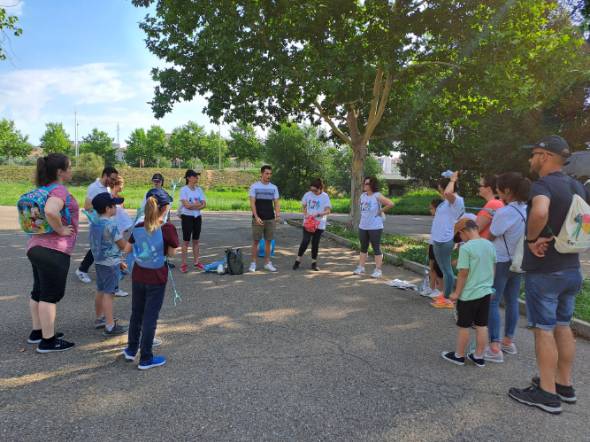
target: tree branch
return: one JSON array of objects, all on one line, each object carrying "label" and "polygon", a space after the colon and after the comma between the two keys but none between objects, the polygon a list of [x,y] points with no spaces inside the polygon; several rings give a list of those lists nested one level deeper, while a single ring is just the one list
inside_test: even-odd
[{"label": "tree branch", "polygon": [[460,69],[460,66],[456,64],[448,62],[434,61],[422,61],[424,62],[419,62],[406,66],[407,67],[403,70],[408,70],[411,68],[420,67],[428,65],[439,65],[449,67],[451,67],[455,69]]},{"label": "tree branch", "polygon": [[[387,106],[388,101],[393,81],[393,77],[390,71],[387,72],[385,80],[383,82],[383,71],[379,69],[376,76],[375,85],[373,92],[373,98],[371,102],[371,108],[363,139],[366,145],[368,142],[381,119]],[[378,82],[379,88],[376,87]]]},{"label": "tree branch", "polygon": [[314,103],[320,114],[320,115],[324,120],[331,128],[334,134],[336,134],[341,140],[350,145],[352,145],[351,138],[349,137],[340,130],[329,115],[327,115],[319,102],[315,99]]}]

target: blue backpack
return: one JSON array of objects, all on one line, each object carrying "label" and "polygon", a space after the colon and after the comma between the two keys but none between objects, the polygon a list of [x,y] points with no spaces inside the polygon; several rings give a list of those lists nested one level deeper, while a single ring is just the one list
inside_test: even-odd
[{"label": "blue backpack", "polygon": [[151,234],[148,234],[144,227],[135,227],[133,230],[134,245],[133,243],[133,253],[134,261],[141,267],[149,269],[158,269],[164,266],[165,262],[163,234],[161,228],[159,228]]},{"label": "blue backpack", "polygon": [[[55,183],[48,186],[43,186],[21,195],[17,203],[17,207],[20,227],[25,233],[32,234],[41,234],[52,233],[53,229],[48,222],[45,216],[45,206],[51,192],[59,185]],[[70,200],[70,196],[68,193],[64,207],[61,212],[63,218],[64,218],[67,225],[71,225],[71,217],[69,209]]]}]

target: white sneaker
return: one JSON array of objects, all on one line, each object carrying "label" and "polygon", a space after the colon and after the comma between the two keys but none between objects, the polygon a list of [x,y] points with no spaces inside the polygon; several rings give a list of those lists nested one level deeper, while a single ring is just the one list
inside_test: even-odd
[{"label": "white sneaker", "polygon": [[159,347],[162,343],[162,342],[159,338],[155,337],[154,337],[152,345],[152,347]]},{"label": "white sneaker", "polygon": [[441,295],[441,292],[437,289],[435,289],[431,291],[431,292],[428,296],[433,299],[436,298]]},{"label": "white sneaker", "polygon": [[126,297],[130,294],[129,293],[124,291],[120,289],[119,289],[115,292],[115,296],[120,297]]},{"label": "white sneaker", "polygon": [[277,272],[277,267],[276,269],[270,261],[269,263],[268,263],[264,265],[264,269],[265,269],[271,272]]},{"label": "white sneaker", "polygon": [[361,266],[357,266],[355,270],[354,269],[353,274],[358,275],[364,275],[365,273],[365,268]]},{"label": "white sneaker", "polygon": [[514,343],[512,343],[509,345],[502,344],[501,347],[502,352],[507,353],[505,354],[516,355],[517,353],[517,349]]},{"label": "white sneaker", "polygon": [[92,281],[88,274],[77,269],[75,273],[79,280],[84,283],[91,283]]},{"label": "white sneaker", "polygon": [[379,269],[375,269],[373,273],[371,275],[372,278],[374,278],[378,279],[382,277],[382,271]]},{"label": "white sneaker", "polygon": [[502,351],[498,351],[497,353],[493,352],[489,347],[486,347],[483,359],[486,361],[497,363],[503,363],[504,361],[503,355]]},{"label": "white sneaker", "polygon": [[256,263],[254,262],[252,262],[249,267],[249,272],[256,272]]},{"label": "white sneaker", "polygon": [[423,290],[419,292],[420,295],[426,297],[430,297],[430,296],[432,293],[432,289],[429,287],[428,287]]}]

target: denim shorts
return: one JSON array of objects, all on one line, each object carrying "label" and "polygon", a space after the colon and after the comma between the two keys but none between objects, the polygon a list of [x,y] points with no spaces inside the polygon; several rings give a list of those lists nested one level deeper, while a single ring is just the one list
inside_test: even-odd
[{"label": "denim shorts", "polygon": [[114,266],[107,266],[99,264],[95,264],[96,272],[96,279],[97,291],[100,292],[110,294],[115,294],[118,288],[120,277],[120,268],[118,264]]},{"label": "denim shorts", "polygon": [[548,273],[525,273],[525,286],[528,326],[546,330],[553,330],[555,326],[569,326],[574,312],[576,295],[581,291],[583,279],[580,268]]}]

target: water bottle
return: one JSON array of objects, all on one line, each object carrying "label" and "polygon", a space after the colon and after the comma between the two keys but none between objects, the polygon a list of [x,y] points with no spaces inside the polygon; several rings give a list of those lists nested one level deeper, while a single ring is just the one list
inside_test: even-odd
[{"label": "water bottle", "polygon": [[441,173],[441,175],[442,177],[450,179],[452,176],[454,172],[450,170],[447,170]]}]

